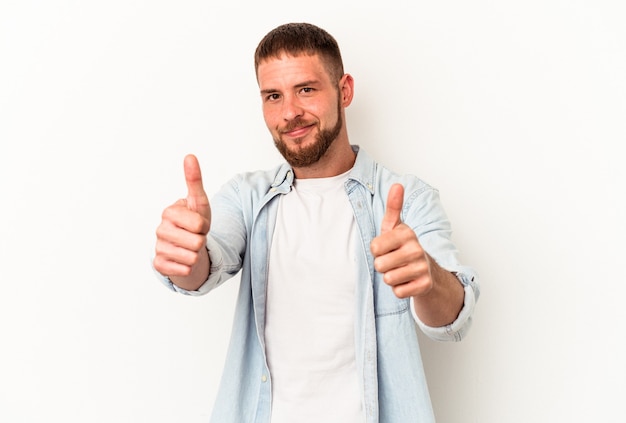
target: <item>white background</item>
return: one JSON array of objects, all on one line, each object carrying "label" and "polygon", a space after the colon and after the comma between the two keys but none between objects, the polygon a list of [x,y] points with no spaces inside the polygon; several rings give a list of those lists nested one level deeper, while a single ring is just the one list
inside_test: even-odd
[{"label": "white background", "polygon": [[346,68],[356,79],[356,96],[347,113],[351,140],[396,171],[416,174],[440,189],[463,260],[480,271],[482,290],[472,331],[462,343],[437,343],[421,337],[436,415],[440,423],[567,422],[573,421],[624,422],[625,366],[625,193],[624,146],[626,139],[626,14],[622,1],[386,1],[372,7],[361,1],[239,2],[124,0],[102,2],[3,0],[0,7],[0,412],[1,422],[207,422],[226,352],[238,280],[202,298],[190,298],[171,293],[155,280],[149,265],[161,209],[186,193],[181,162],[186,152],[198,155],[209,195],[236,172],[272,166],[280,160],[263,123],[252,58],[257,43],[268,30],[287,21],[309,21],[328,29],[341,44]]}]

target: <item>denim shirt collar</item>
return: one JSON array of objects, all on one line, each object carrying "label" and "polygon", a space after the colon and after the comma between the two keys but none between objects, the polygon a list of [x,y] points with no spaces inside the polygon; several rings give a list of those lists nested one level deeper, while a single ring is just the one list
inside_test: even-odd
[{"label": "denim shirt collar", "polygon": [[[375,194],[374,185],[375,187],[374,179],[376,175],[376,162],[363,150],[361,150],[359,145],[350,145],[356,156],[356,160],[349,174],[349,179],[358,183],[364,187],[373,195]],[[285,186],[292,187],[295,177],[294,172],[291,166],[285,163],[278,170],[271,186],[277,190],[281,186]]]}]

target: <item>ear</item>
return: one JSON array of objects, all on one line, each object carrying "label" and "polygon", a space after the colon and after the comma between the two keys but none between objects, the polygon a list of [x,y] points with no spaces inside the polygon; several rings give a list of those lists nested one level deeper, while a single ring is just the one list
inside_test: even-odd
[{"label": "ear", "polygon": [[344,74],[342,78],[340,79],[339,83],[339,87],[341,98],[341,103],[344,108],[350,105],[352,101],[354,94],[354,80],[350,74]]}]

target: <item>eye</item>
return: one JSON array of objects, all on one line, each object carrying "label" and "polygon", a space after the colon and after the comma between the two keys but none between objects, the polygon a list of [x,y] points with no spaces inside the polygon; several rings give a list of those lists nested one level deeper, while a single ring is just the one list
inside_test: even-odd
[{"label": "eye", "polygon": [[305,94],[309,94],[313,92],[314,90],[313,88],[309,87],[303,87],[301,90],[301,92]]},{"label": "eye", "polygon": [[275,101],[279,99],[280,97],[280,95],[276,93],[270,93],[272,94],[268,94],[265,98],[266,101]]}]

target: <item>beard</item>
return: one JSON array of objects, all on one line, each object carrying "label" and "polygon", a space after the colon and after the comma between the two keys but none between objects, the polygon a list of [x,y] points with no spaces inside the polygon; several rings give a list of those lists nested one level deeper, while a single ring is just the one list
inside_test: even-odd
[{"label": "beard", "polygon": [[[321,129],[318,124],[319,131],[315,138],[315,142],[309,146],[303,147],[298,146],[297,150],[290,150],[280,135],[274,139],[275,146],[288,163],[293,167],[306,167],[317,163],[326,153],[332,144],[337,138],[342,128],[343,123],[341,113],[341,105],[338,103],[337,122],[333,127],[328,129]],[[290,122],[286,129],[287,131],[298,127],[307,126],[306,122],[299,118],[297,118]],[[302,139],[297,139],[295,143],[299,143]]]}]

